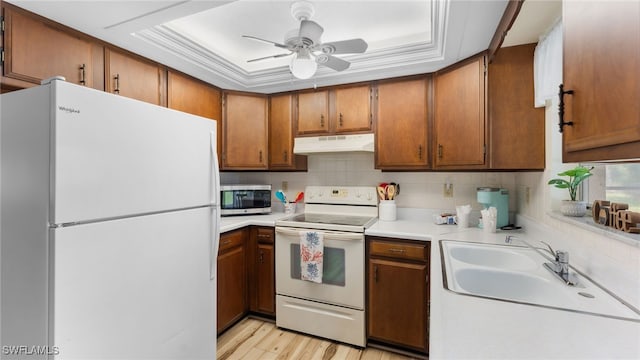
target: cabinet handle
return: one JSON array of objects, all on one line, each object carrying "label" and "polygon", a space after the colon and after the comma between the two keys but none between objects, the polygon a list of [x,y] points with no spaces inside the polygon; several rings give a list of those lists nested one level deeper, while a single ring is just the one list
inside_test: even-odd
[{"label": "cabinet handle", "polygon": [[283,158],[284,162],[287,162],[288,160],[288,152],[285,150],[283,153]]},{"label": "cabinet handle", "polygon": [[378,266],[376,265],[374,265],[374,282],[377,283],[378,281]]},{"label": "cabinet handle", "polygon": [[261,149],[259,152],[259,162],[262,163],[263,161],[263,153]]},{"label": "cabinet handle", "polygon": [[443,146],[440,144],[438,144],[438,158],[442,158],[443,154]]},{"label": "cabinet handle", "polygon": [[320,116],[320,127],[324,127],[324,116],[322,113]]},{"label": "cabinet handle", "polygon": [[406,250],[405,249],[401,249],[392,248],[388,249],[388,252],[395,253],[400,253],[402,254],[406,252]]},{"label": "cabinet handle", "polygon": [[559,87],[559,104],[558,108],[559,120],[559,132],[562,133],[564,125],[573,126],[573,121],[565,122],[564,119],[564,110],[565,106],[564,101],[564,96],[565,94],[569,95],[573,95],[575,91],[571,90],[564,90],[563,85],[564,84],[560,84]]},{"label": "cabinet handle", "polygon": [[85,85],[86,84],[85,77],[86,74],[85,73],[86,66],[87,65],[83,64],[79,67],[80,73],[80,80],[79,82],[81,85]]},{"label": "cabinet handle", "polygon": [[420,161],[422,158],[422,147],[421,143],[418,147],[418,154]]},{"label": "cabinet handle", "polygon": [[120,89],[119,88],[119,74],[117,74],[114,76],[115,84],[114,93],[119,94]]},{"label": "cabinet handle", "polygon": [[343,114],[341,113],[339,113],[339,126],[342,127],[343,125]]},{"label": "cabinet handle", "polygon": [[231,240],[223,240],[221,243],[221,245],[227,245],[231,243]]},{"label": "cabinet handle", "polygon": [[260,251],[260,255],[259,260],[260,264],[263,264],[264,262],[264,252],[262,251]]}]

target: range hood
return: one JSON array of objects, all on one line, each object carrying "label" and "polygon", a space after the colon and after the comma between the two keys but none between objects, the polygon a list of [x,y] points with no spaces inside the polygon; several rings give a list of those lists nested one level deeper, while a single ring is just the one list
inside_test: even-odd
[{"label": "range hood", "polygon": [[300,155],[323,153],[358,152],[374,152],[374,133],[366,134],[344,135],[338,135],[314,137],[299,137],[294,139],[294,147],[293,152]]}]

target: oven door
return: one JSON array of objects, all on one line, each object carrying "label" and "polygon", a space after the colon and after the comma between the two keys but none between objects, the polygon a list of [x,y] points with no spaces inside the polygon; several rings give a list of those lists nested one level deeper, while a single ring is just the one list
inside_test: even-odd
[{"label": "oven door", "polygon": [[[277,294],[348,307],[363,310],[364,306],[364,234],[344,232],[280,227],[276,227],[276,290]],[[316,283],[300,279],[300,234],[307,231],[316,231],[323,234],[324,246],[323,269],[323,283]]]}]

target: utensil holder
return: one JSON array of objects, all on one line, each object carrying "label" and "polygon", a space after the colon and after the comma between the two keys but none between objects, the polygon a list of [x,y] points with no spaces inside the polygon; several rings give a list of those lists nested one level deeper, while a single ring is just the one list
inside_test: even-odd
[{"label": "utensil holder", "polygon": [[396,219],[397,209],[396,205],[395,200],[380,200],[379,209],[379,220],[386,221],[395,221]]},{"label": "utensil holder", "polygon": [[296,207],[296,203],[292,202],[288,203],[284,203],[284,210],[285,214],[291,214],[295,213]]}]

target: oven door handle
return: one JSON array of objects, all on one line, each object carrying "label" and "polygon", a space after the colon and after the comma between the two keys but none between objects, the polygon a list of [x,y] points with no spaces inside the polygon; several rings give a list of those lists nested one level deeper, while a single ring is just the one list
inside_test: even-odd
[{"label": "oven door handle", "polygon": [[[326,240],[340,240],[345,241],[364,240],[364,234],[360,233],[337,233],[333,232],[315,231],[323,234],[323,238]],[[295,230],[287,228],[276,227],[276,233],[284,235],[299,237],[301,232],[313,231],[311,230]]]}]

